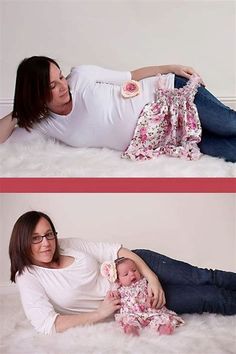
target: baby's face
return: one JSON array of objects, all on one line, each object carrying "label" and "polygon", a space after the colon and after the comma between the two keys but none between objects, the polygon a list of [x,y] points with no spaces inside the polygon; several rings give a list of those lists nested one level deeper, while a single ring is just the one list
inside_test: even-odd
[{"label": "baby's face", "polygon": [[136,282],[140,280],[141,279],[141,275],[138,270],[135,263],[131,260],[126,260],[126,261],[122,263],[117,265],[118,280],[121,285],[124,286],[130,286],[131,284]]}]

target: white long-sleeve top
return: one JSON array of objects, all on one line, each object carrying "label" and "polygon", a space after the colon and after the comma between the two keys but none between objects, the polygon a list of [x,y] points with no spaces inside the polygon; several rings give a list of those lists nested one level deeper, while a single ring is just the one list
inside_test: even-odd
[{"label": "white long-sleeve top", "polygon": [[103,277],[100,272],[100,264],[108,260],[114,261],[122,244],[115,243],[97,242],[88,242],[77,238],[59,239],[59,243],[61,250],[60,254],[74,257],[74,262],[66,268],[56,269],[45,268],[33,265],[29,268],[25,268],[23,274],[17,275],[16,280],[25,314],[28,319],[38,332],[45,334],[51,334],[55,332],[55,328],[54,324],[56,317],[60,314],[77,314],[81,312],[88,312],[96,310],[110,288],[108,280]]},{"label": "white long-sleeve top", "polygon": [[[69,85],[72,98],[72,111],[67,115],[59,115],[51,112],[48,118],[43,120],[34,126],[37,131],[48,137],[51,137],[63,142],[68,145],[76,147],[81,147],[108,148],[120,151],[124,151],[128,146],[133,136],[139,115],[146,104],[154,101],[155,97],[154,89],[155,77],[150,77],[140,81],[141,89],[141,93],[135,97],[129,98],[122,97],[121,92],[122,84],[131,79],[131,73],[128,71],[118,71],[107,69],[93,65],[81,65],[72,69],[67,79]],[[166,88],[170,89],[174,88],[174,74],[169,74],[165,75],[166,81]]]}]

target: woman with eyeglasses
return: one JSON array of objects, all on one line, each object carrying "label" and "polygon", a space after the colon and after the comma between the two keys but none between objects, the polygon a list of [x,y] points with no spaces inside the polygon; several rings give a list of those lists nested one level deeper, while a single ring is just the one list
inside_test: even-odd
[{"label": "woman with eyeglasses", "polygon": [[151,304],[153,308],[160,308],[166,303],[169,309],[181,314],[186,313],[199,313],[208,312],[229,315],[236,314],[236,273],[217,270],[210,270],[198,268],[186,263],[172,259],[149,250],[138,250],[130,251],[118,243],[96,242],[90,242],[76,238],[58,239],[56,230],[49,216],[39,211],[29,211],[19,217],[13,228],[9,246],[9,252],[11,264],[11,281],[17,283],[25,315],[38,332],[45,334],[50,334],[64,331],[75,326],[98,323],[108,318],[120,309],[120,300],[111,296],[109,281],[101,275],[100,268],[103,261],[113,261],[120,257],[128,257],[136,263],[140,272],[148,281],[148,290]]}]

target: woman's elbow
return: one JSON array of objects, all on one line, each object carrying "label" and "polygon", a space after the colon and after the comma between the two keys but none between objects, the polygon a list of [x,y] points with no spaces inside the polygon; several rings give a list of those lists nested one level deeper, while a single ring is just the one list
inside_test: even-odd
[{"label": "woman's elbow", "polygon": [[64,323],[63,319],[61,315],[58,315],[56,318],[54,323],[54,327],[55,333],[61,333],[65,331],[66,329],[64,325]]},{"label": "woman's elbow", "polygon": [[56,321],[59,316],[59,314],[55,314],[55,315],[49,318],[44,319],[40,319],[38,318],[30,321],[37,333],[44,335],[50,336],[55,334],[59,331],[56,326]]},{"label": "woman's elbow", "polygon": [[6,142],[8,140],[9,136],[0,136],[0,144],[2,144]]}]

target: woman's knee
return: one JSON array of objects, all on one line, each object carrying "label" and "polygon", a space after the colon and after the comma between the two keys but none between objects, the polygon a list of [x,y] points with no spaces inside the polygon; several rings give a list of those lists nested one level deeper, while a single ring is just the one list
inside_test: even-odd
[{"label": "woman's knee", "polygon": [[199,144],[200,151],[204,154],[214,157],[223,158],[227,161],[230,162],[236,162],[236,137],[225,137],[217,136],[213,134],[211,134],[205,131],[203,131],[201,142]]}]

